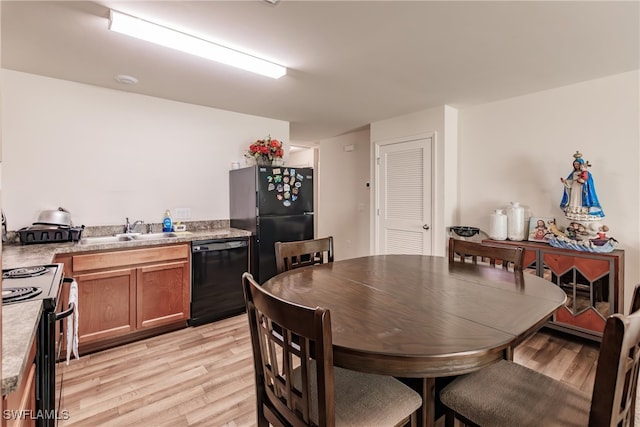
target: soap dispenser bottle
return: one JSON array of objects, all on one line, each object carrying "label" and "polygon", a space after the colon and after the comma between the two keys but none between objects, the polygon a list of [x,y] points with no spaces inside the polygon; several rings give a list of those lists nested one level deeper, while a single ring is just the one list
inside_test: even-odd
[{"label": "soap dispenser bottle", "polygon": [[173,231],[173,223],[170,211],[168,208],[165,212],[163,222],[163,232],[169,232]]}]

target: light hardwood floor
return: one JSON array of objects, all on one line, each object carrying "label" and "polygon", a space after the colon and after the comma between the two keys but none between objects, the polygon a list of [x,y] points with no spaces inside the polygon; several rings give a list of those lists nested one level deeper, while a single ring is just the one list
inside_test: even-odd
[{"label": "light hardwood floor", "polygon": [[[202,326],[189,328],[82,357],[67,365],[59,364],[58,375],[64,375],[63,400],[61,408],[68,411],[70,419],[59,422],[61,426],[256,426],[253,367],[247,319],[245,314]],[[592,389],[598,352],[598,344],[542,329],[515,350],[514,360],[590,393]]]}]

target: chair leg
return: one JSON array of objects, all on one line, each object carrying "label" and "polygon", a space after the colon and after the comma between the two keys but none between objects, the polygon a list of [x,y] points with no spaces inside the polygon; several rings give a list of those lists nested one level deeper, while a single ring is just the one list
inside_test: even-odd
[{"label": "chair leg", "polygon": [[455,423],[455,412],[448,408],[446,408],[445,413],[445,427],[454,427]]},{"label": "chair leg", "polygon": [[509,346],[504,351],[504,359],[508,361],[513,361],[514,353],[514,351],[513,347]]}]

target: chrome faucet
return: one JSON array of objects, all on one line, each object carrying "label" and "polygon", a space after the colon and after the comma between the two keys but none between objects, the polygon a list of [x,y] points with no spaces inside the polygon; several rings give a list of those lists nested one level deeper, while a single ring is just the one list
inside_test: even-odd
[{"label": "chrome faucet", "polygon": [[133,224],[130,224],[128,216],[127,218],[126,216],[125,233],[130,233],[134,232],[136,226],[140,224],[144,224],[144,221],[140,220],[135,221]]}]

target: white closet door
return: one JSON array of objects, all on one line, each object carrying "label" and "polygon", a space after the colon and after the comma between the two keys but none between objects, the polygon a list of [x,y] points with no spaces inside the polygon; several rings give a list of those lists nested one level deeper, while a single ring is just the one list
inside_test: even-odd
[{"label": "white closet door", "polygon": [[432,234],[430,230],[431,218],[431,137],[416,140],[385,145],[380,145],[377,163],[378,173],[378,203],[377,254],[413,254],[430,255]]}]

